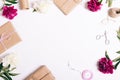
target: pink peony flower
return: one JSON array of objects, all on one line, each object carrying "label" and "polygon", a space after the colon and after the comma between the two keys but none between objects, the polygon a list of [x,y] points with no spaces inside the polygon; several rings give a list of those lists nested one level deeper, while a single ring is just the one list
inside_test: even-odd
[{"label": "pink peony flower", "polygon": [[105,74],[110,74],[108,73],[112,74],[113,72],[114,67],[111,60],[105,57],[103,58],[102,58],[99,60],[97,66],[98,64],[98,70],[101,72]]},{"label": "pink peony flower", "polygon": [[90,11],[95,12],[101,9],[101,5],[103,5],[97,0],[89,0],[91,1],[87,2],[87,7]]},{"label": "pink peony flower", "polygon": [[5,6],[2,8],[3,12],[2,15],[9,19],[13,19],[17,14],[17,9],[14,9],[14,6]]}]

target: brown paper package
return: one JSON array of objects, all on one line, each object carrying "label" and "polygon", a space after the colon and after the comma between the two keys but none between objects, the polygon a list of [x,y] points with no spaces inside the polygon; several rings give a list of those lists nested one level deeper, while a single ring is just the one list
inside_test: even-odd
[{"label": "brown paper package", "polygon": [[40,67],[26,78],[25,80],[55,80],[55,78],[50,71],[45,65],[43,65]]},{"label": "brown paper package", "polygon": [[0,29],[0,53],[2,53],[8,49],[16,44],[21,41],[21,40],[19,36],[15,30],[11,22],[9,20],[8,22],[1,26]]},{"label": "brown paper package", "polygon": [[82,0],[54,0],[55,5],[66,15],[70,13],[75,6],[79,4]]},{"label": "brown paper package", "polygon": [[25,9],[29,9],[29,1],[27,0],[19,0],[20,2],[20,9],[25,10]]}]

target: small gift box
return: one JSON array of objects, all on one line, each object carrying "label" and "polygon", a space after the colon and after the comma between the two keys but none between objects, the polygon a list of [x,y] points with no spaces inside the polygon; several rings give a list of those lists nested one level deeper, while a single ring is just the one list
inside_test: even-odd
[{"label": "small gift box", "polygon": [[4,52],[5,51],[16,44],[21,41],[21,40],[14,28],[11,22],[9,20],[8,22],[1,26],[0,29],[0,53]]},{"label": "small gift box", "polygon": [[43,65],[40,67],[30,75],[24,80],[55,80],[55,78],[50,71],[45,65]]},{"label": "small gift box", "polygon": [[66,15],[69,14],[72,9],[82,1],[83,0],[54,0],[54,2],[59,9]]}]

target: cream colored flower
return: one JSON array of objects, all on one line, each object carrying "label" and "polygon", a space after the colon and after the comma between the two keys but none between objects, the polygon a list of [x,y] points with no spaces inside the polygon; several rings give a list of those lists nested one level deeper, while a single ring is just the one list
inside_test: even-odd
[{"label": "cream colored flower", "polygon": [[3,65],[6,66],[10,64],[11,66],[16,67],[17,63],[18,63],[17,56],[15,53],[11,53],[9,54],[2,59]]},{"label": "cream colored flower", "polygon": [[46,13],[48,11],[48,7],[49,8],[51,3],[49,2],[52,0],[39,0],[34,2],[33,1],[32,7],[34,10],[34,11],[42,13]]}]

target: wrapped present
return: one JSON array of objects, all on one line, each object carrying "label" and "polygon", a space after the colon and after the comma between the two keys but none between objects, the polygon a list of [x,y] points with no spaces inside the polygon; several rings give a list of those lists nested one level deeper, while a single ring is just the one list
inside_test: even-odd
[{"label": "wrapped present", "polygon": [[8,22],[1,26],[0,29],[0,53],[4,52],[5,51],[16,44],[21,41],[20,37],[19,36],[15,30],[11,22],[9,20]]},{"label": "wrapped present", "polygon": [[70,13],[72,9],[82,1],[83,0],[54,0],[55,5],[66,15]]},{"label": "wrapped present", "polygon": [[55,78],[52,74],[50,70],[44,65],[43,65],[40,67],[26,78],[25,80],[55,80]]}]

